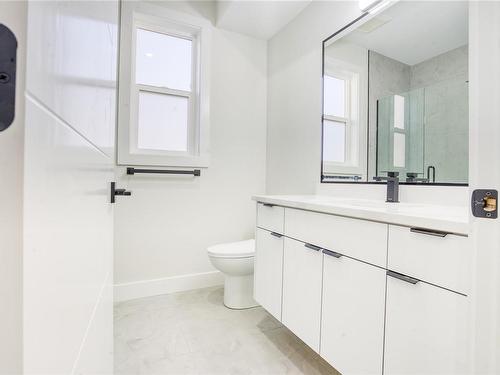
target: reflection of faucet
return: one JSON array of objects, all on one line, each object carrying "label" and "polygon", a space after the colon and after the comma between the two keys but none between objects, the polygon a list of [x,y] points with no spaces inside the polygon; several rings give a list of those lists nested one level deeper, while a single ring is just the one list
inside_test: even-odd
[{"label": "reflection of faucet", "polygon": [[429,182],[428,178],[418,178],[417,176],[423,173],[411,172],[407,172],[406,175],[406,182],[418,182],[427,183]]},{"label": "reflection of faucet", "polygon": [[387,181],[387,197],[386,202],[397,203],[399,202],[399,172],[393,172],[387,172],[387,177],[377,176],[373,177],[375,181]]},{"label": "reflection of faucet", "polygon": [[[434,166],[430,165],[427,168],[427,178],[429,182],[435,183],[436,170]],[[430,178],[430,170],[432,170],[432,181]]]}]

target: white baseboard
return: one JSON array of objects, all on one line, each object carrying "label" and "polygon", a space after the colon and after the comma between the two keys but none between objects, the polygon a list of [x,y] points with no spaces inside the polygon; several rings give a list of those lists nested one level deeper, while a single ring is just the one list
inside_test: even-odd
[{"label": "white baseboard", "polygon": [[224,280],[223,274],[218,271],[191,274],[172,277],[140,281],[127,283],[114,284],[114,301],[117,302],[146,297],[177,292],[214,286],[223,284]]}]

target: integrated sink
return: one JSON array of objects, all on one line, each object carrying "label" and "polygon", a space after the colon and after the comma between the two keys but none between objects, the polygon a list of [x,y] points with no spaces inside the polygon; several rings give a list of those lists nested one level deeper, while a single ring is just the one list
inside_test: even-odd
[{"label": "integrated sink", "polygon": [[365,207],[368,208],[386,208],[390,205],[394,205],[394,203],[388,203],[383,201],[367,200],[356,200],[346,199],[344,200],[339,200],[339,203],[345,203],[346,205],[353,206],[361,208]]},{"label": "integrated sink", "polygon": [[364,207],[369,208],[384,208],[384,209],[396,207],[397,208],[421,208],[426,206],[422,204],[408,203],[389,203],[384,201],[368,200],[360,200],[346,199],[344,200],[339,200],[339,203],[344,202],[348,205],[357,207],[362,208]]}]

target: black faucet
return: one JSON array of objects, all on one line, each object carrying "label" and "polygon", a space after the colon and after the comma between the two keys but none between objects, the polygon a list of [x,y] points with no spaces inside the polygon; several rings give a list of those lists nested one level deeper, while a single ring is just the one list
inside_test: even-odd
[{"label": "black faucet", "polygon": [[392,172],[387,172],[387,177],[375,176],[373,180],[380,181],[387,181],[387,197],[386,202],[395,203],[399,203],[399,172],[390,171]]}]

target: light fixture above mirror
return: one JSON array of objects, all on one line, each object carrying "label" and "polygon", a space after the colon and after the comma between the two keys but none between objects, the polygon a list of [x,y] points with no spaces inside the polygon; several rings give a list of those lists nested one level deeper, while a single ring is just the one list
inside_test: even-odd
[{"label": "light fixture above mirror", "polygon": [[361,11],[366,12],[368,11],[383,1],[381,0],[359,0],[358,3],[359,3],[359,7]]}]

